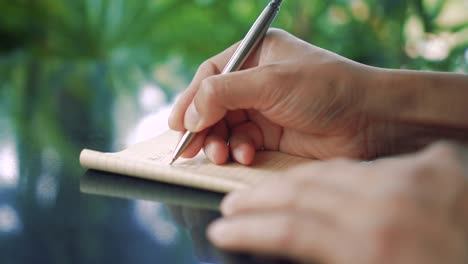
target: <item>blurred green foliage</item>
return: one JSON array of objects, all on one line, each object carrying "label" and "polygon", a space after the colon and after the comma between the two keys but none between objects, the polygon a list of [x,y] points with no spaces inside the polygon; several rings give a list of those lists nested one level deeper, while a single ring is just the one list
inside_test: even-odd
[{"label": "blurred green foliage", "polygon": [[[77,108],[91,108],[100,103],[112,105],[108,98],[120,91],[125,91],[134,96],[143,82],[154,82],[165,91],[169,98],[184,88],[201,62],[241,39],[268,0],[84,0],[17,0],[13,1],[1,0],[0,5],[0,94],[3,107],[17,116],[16,121],[39,114],[36,109],[29,114],[34,105],[50,105],[41,111],[60,109],[64,99],[71,101],[67,106]],[[331,50],[356,61],[376,66],[384,67],[467,72],[468,20],[466,0],[335,0],[329,1],[285,0],[274,26],[282,28],[313,44]],[[105,115],[93,113],[89,122],[98,123],[107,119]],[[49,119],[55,120],[61,117],[49,115]]]},{"label": "blurred green foliage", "polygon": [[[135,63],[145,66],[152,66],[156,63],[164,62],[169,56],[175,55],[184,58],[184,63],[193,70],[201,61],[225,48],[241,38],[267,1],[240,0],[232,1],[206,0],[148,0],[144,1],[116,0],[84,0],[80,1],[68,0],[19,0],[0,2],[0,36],[2,40],[0,46],[3,55],[19,50],[40,58],[82,59],[96,61],[104,60],[122,64]],[[298,0],[291,1],[285,0],[276,24],[277,27],[281,27],[302,38],[317,45],[337,52],[347,57],[367,63],[390,67],[398,67],[409,60],[404,51],[405,44],[409,38],[405,34],[405,25],[411,17],[416,17],[421,23],[425,33],[439,34],[443,32],[457,33],[462,32],[467,33],[468,20],[465,1],[420,0],[344,0],[322,1]],[[449,5],[456,5],[466,17],[449,25],[440,24],[439,19]],[[467,37],[462,41],[457,42],[446,61],[450,61],[463,52],[467,45]],[[411,66],[416,67],[424,63],[421,61]],[[450,68],[451,63],[439,62]]]}]

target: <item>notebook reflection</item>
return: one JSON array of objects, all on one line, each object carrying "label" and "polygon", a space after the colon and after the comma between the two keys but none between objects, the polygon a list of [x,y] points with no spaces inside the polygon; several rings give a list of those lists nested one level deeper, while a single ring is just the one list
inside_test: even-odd
[{"label": "notebook reflection", "polygon": [[[136,178],[128,177],[116,174],[91,170],[89,170],[80,178],[80,188],[81,192],[90,194],[129,199],[134,200],[137,213],[143,213],[145,217],[137,217],[139,222],[144,226],[148,227],[148,233],[155,232],[155,237],[160,244],[162,239],[167,239],[175,225],[186,230],[190,235],[195,255],[198,260],[203,262],[218,263],[226,263],[220,261],[223,254],[216,249],[208,240],[205,235],[208,225],[215,219],[220,217],[219,208],[220,201],[224,195],[219,193],[205,191]],[[169,215],[171,221],[162,223],[161,211]]]},{"label": "notebook reflection", "polygon": [[140,200],[155,201],[171,205],[210,210],[215,211],[219,211],[219,205],[224,195],[220,193],[206,191],[190,188],[141,179],[129,177],[111,173],[92,170],[88,170],[80,179],[80,190],[84,193],[100,195],[123,198]]},{"label": "notebook reflection", "polygon": [[[141,209],[146,212],[150,211],[151,204],[159,208],[163,203],[174,223],[180,227],[184,228],[190,235],[195,255],[199,261],[211,263],[223,263],[227,264],[236,263],[245,263],[249,264],[264,263],[294,263],[289,261],[268,257],[222,251],[213,246],[208,240],[206,236],[206,229],[213,220],[220,217],[219,206],[224,194],[157,182],[110,173],[92,170],[88,170],[80,179],[80,189],[82,193],[129,199],[134,199],[136,204],[140,204],[146,208]],[[158,203],[152,203],[147,201],[152,201]]]}]

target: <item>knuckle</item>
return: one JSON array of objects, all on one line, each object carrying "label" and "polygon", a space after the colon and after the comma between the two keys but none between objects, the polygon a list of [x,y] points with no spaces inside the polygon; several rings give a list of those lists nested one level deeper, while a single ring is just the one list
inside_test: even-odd
[{"label": "knuckle", "polygon": [[200,88],[198,95],[198,98],[203,98],[203,103],[206,103],[213,102],[218,95],[218,90],[216,86],[216,84],[213,78],[207,78],[203,80],[202,80]]},{"label": "knuckle", "polygon": [[390,198],[387,197],[387,199],[385,203],[386,213],[387,214],[389,219],[396,219],[401,215],[405,214],[411,211],[411,210],[415,210],[415,204],[414,197],[415,193],[409,193],[400,191],[396,191],[392,193]]},{"label": "knuckle", "polygon": [[294,245],[296,238],[296,232],[295,232],[297,225],[297,221],[293,216],[289,215],[285,215],[278,220],[278,226],[276,240],[273,242],[276,244],[277,248],[280,248],[286,251],[286,253],[290,249],[294,247]]},{"label": "knuckle", "polygon": [[283,191],[281,199],[282,199],[283,206],[288,209],[297,209],[300,207],[301,199],[301,192],[302,192],[301,188],[297,188],[302,185],[297,180],[286,185],[283,184]]},{"label": "knuckle", "polygon": [[216,65],[209,59],[209,60],[204,61],[199,67],[198,71],[201,73],[206,73],[215,74],[219,73],[219,71]]},{"label": "knuckle", "polygon": [[421,184],[438,182],[442,176],[446,179],[462,174],[462,170],[460,167],[460,157],[456,147],[453,144],[445,142],[438,142],[429,147],[418,157],[417,161],[413,163],[413,165],[407,168],[405,177],[409,177],[408,183],[412,185],[420,186]]},{"label": "knuckle", "polygon": [[454,152],[455,152],[455,144],[449,141],[443,140],[441,140],[431,145],[430,149],[432,150],[434,154],[439,155],[450,154]]},{"label": "knuckle", "polygon": [[458,157],[458,152],[455,144],[451,143],[447,141],[440,141],[433,144],[427,148],[424,152],[423,157],[423,161],[427,164],[434,164],[434,161],[447,160],[456,160]]},{"label": "knuckle", "polygon": [[225,97],[229,95],[230,83],[230,78],[229,78],[225,76],[212,76],[203,80],[201,84],[201,90],[207,99],[212,100],[221,100],[225,99]]},{"label": "knuckle", "polygon": [[289,34],[289,33],[282,29],[278,28],[270,28],[267,32],[266,36],[265,36],[267,41],[270,38],[275,38]]},{"label": "knuckle", "polygon": [[447,184],[454,184],[458,183],[463,185],[465,178],[464,166],[466,166],[466,160],[464,160],[464,155],[463,151],[460,146],[455,144],[448,141],[441,141],[433,144],[427,149],[423,155],[422,162],[429,171],[430,168],[430,172],[434,180],[443,180]]},{"label": "knuckle", "polygon": [[408,174],[403,176],[408,178],[410,179],[406,182],[411,186],[420,186],[420,185],[428,182],[431,181],[433,173],[433,169],[434,169],[432,164],[425,162],[421,164],[417,164],[408,169],[407,173]]},{"label": "knuckle", "polygon": [[207,94],[211,94],[215,92],[215,84],[213,78],[211,78],[209,77],[202,80],[200,87],[201,91]]},{"label": "knuckle", "polygon": [[369,251],[369,263],[381,263],[386,260],[392,259],[396,253],[398,247],[401,243],[404,238],[404,230],[395,222],[391,220],[386,220],[378,226],[373,228],[370,232],[371,232],[369,240],[370,244]]},{"label": "knuckle", "polygon": [[289,33],[288,33],[284,30],[276,28],[272,28],[268,30],[263,41],[263,45],[267,47],[272,47],[280,43],[280,41],[286,37]]}]

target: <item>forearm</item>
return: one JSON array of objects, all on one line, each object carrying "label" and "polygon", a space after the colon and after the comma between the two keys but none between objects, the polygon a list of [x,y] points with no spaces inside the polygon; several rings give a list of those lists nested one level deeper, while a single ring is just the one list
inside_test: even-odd
[{"label": "forearm", "polygon": [[371,68],[372,73],[369,77],[365,88],[366,90],[365,110],[377,118],[385,119],[431,127],[439,127],[442,129],[461,129],[468,132],[468,75],[452,73],[429,72],[402,70],[395,70]]}]

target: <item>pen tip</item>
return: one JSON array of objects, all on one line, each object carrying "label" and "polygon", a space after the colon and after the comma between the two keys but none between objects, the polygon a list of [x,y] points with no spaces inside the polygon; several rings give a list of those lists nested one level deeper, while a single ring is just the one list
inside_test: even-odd
[{"label": "pen tip", "polygon": [[175,159],[172,159],[170,163],[168,164],[171,165],[174,163]]}]

